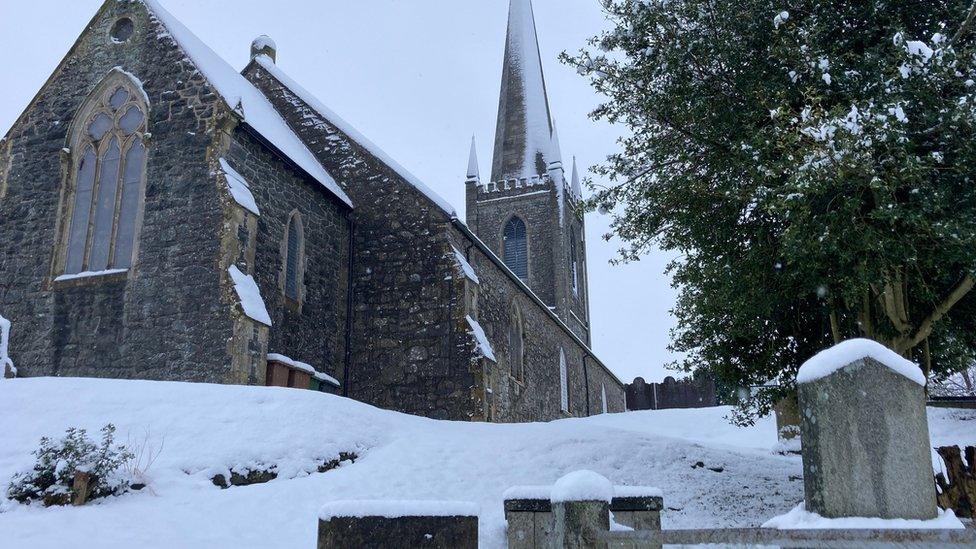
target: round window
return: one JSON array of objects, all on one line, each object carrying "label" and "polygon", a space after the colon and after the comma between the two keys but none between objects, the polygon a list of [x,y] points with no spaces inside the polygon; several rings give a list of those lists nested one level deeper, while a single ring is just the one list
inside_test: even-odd
[{"label": "round window", "polygon": [[134,32],[134,24],[132,20],[126,16],[116,21],[111,30],[111,37],[114,43],[121,43],[126,41],[131,37]]}]

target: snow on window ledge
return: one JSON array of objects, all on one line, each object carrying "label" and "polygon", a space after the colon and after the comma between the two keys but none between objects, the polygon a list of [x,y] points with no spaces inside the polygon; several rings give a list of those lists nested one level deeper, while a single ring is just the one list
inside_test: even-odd
[{"label": "snow on window ledge", "polygon": [[109,270],[95,271],[85,271],[77,273],[67,274],[60,275],[53,280],[56,282],[60,282],[83,279],[103,277],[120,274],[128,272],[128,269],[107,269]]}]

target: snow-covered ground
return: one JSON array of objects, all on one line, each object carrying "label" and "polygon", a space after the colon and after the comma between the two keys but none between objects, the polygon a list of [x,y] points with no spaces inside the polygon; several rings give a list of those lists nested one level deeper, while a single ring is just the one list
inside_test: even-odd
[{"label": "snow-covered ground", "polygon": [[[120,441],[162,450],[148,473],[151,488],[80,508],[40,508],[0,502],[0,545],[7,547],[57,548],[81,541],[88,547],[314,547],[317,511],[326,502],[343,499],[461,500],[474,502],[481,507],[481,542],[484,547],[501,547],[504,537],[502,494],[509,486],[550,484],[571,470],[592,469],[620,485],[657,486],[665,492],[664,527],[755,526],[794,507],[802,499],[801,460],[770,453],[776,441],[774,423],[769,417],[752,428],[735,428],[724,420],[728,408],[635,412],[536,424],[506,425],[435,421],[382,410],[339,397],[294,389],[112,380],[34,378],[0,382],[0,486],[4,486],[14,472],[30,467],[40,436],[60,437],[68,426],[85,427],[94,435],[106,423],[115,423]],[[929,409],[933,444],[976,444],[976,411]],[[270,483],[220,490],[209,478],[233,466],[276,463],[281,476]],[[308,474],[317,464],[352,450],[361,458],[330,472]]]}]

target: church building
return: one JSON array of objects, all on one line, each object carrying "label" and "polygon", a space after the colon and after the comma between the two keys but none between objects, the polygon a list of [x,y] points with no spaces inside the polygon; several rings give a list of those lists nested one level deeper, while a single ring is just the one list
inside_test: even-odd
[{"label": "church building", "polygon": [[465,180],[466,218],[333,112],[279,67],[275,42],[264,36],[252,42],[250,63],[239,73],[154,0],[107,0],[0,143],[0,316],[10,321],[8,349],[18,376],[79,376],[316,388],[389,409],[441,419],[508,422],[534,421],[624,411],[624,385],[591,351],[583,216],[576,206],[582,195],[575,164],[567,175],[548,101],[531,0],[511,0],[491,175],[482,179],[473,142]]}]

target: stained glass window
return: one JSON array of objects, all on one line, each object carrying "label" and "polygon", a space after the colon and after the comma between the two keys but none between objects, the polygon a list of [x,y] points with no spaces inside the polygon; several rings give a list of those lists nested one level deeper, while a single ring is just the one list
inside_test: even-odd
[{"label": "stained glass window", "polygon": [[74,274],[85,271],[98,271],[131,267],[141,188],[145,173],[146,151],[142,138],[146,128],[145,106],[124,82],[100,91],[101,95],[82,114],[85,124],[79,133],[71,150],[82,151],[75,166],[70,216],[66,239],[65,274]]}]

